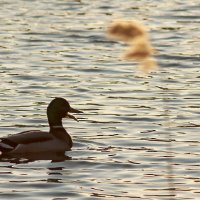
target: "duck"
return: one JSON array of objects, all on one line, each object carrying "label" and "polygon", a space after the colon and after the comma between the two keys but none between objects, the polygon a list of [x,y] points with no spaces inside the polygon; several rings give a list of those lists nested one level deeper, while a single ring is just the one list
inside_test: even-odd
[{"label": "duck", "polygon": [[63,118],[70,118],[76,121],[79,121],[75,116],[69,113],[84,113],[81,111],[71,107],[69,103],[66,99],[59,97],[55,97],[50,103],[47,108],[47,115],[49,126],[49,132],[45,131],[36,130],[32,130],[26,131],[0,138],[0,151],[1,155],[27,154],[50,153],[57,153],[61,152],[70,151],[73,145],[73,142],[71,137],[68,133],[63,126],[62,121]]}]

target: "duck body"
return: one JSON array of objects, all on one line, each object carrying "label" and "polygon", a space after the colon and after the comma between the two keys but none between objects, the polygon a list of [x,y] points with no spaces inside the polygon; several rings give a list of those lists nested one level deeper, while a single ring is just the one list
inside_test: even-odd
[{"label": "duck body", "polygon": [[63,152],[71,150],[73,144],[72,140],[70,136],[64,128],[62,124],[62,118],[66,117],[71,118],[77,120],[74,116],[69,114],[68,112],[74,112],[81,113],[81,111],[71,108],[69,104],[65,99],[61,98],[55,98],[49,105],[47,109],[48,122],[50,127],[49,132],[37,131],[39,130],[26,131],[16,134],[5,137],[0,139],[0,152],[3,154],[9,154],[7,155],[16,154],[22,154],[43,153],[48,152],[52,153],[59,152]]},{"label": "duck body", "polygon": [[64,128],[56,128],[49,132],[35,131],[27,131],[13,135],[1,139],[0,146],[0,150],[3,150],[3,153],[10,154],[34,153],[43,152],[61,152],[68,151],[71,149],[72,145],[72,140],[70,136],[66,131]]}]

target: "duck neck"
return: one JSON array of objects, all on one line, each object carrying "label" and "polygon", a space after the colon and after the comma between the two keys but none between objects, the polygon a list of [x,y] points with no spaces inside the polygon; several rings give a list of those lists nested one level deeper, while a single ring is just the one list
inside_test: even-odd
[{"label": "duck neck", "polygon": [[62,121],[62,119],[60,118],[48,118],[48,122],[49,122],[50,129],[57,128],[63,128]]}]

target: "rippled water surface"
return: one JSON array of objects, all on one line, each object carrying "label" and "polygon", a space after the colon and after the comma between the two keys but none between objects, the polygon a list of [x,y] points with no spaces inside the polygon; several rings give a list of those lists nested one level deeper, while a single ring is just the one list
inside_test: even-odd
[{"label": "rippled water surface", "polygon": [[[0,199],[85,199],[123,199],[166,200],[173,199],[188,200],[199,199],[200,193],[200,137],[199,133],[200,99],[199,90],[200,86],[199,29],[200,17],[199,8],[200,4],[198,0],[183,1],[179,0],[163,1],[150,1],[146,0],[136,1],[129,0],[125,1],[85,0],[80,1],[66,0],[30,0],[8,1],[0,0],[0,74],[1,78],[0,95],[0,137],[31,129],[48,130],[46,115],[46,107],[53,97],[59,96],[68,99],[74,107],[84,111],[84,114],[78,115],[80,122],[64,119],[64,125],[72,137],[74,142],[73,150],[66,153],[65,161],[55,162],[48,160],[41,160],[33,161],[25,159],[13,159],[0,162]],[[151,40],[157,50],[157,58],[160,66],[159,70],[145,76],[137,73],[136,64],[122,60],[119,56],[125,48],[124,44],[107,40],[105,33],[106,28],[111,21],[118,18],[135,19],[143,21],[150,29]]]}]

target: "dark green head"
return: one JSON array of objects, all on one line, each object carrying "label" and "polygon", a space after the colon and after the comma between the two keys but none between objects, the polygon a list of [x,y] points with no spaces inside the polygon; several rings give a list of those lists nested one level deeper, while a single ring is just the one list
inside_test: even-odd
[{"label": "dark green head", "polygon": [[63,98],[54,98],[50,103],[47,108],[47,113],[49,124],[53,126],[57,126],[62,125],[62,118],[69,117],[67,118],[71,118],[77,121],[78,121],[73,115],[69,114],[70,112],[73,113],[82,113],[82,111],[77,110],[71,107],[67,100],[66,100]]}]

